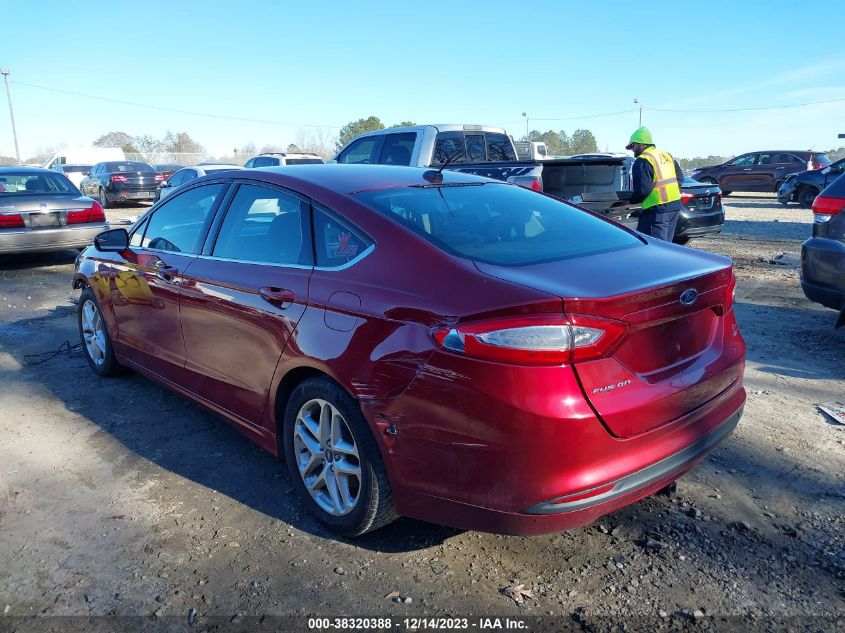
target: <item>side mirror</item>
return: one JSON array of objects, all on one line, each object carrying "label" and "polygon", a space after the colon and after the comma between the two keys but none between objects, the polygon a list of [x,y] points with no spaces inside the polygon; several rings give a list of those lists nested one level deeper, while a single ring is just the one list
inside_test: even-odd
[{"label": "side mirror", "polygon": [[88,177],[90,175],[90,171],[83,171],[82,174],[83,177]]},{"label": "side mirror", "polygon": [[94,239],[94,245],[97,250],[103,252],[121,252],[127,249],[129,244],[129,239],[128,232],[122,228],[105,231],[99,234]]}]

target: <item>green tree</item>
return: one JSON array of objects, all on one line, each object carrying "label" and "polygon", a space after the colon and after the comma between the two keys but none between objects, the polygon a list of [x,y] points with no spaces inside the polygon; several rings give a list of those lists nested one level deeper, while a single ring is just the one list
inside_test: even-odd
[{"label": "green tree", "polygon": [[557,155],[566,155],[572,153],[570,150],[570,139],[562,129],[559,133],[552,130],[542,132],[534,130],[529,133],[527,137],[523,137],[523,141],[545,142],[548,155],[552,156]]},{"label": "green tree", "polygon": [[414,122],[408,121],[405,121],[389,126],[390,128],[401,127],[414,126],[417,124]]},{"label": "green tree", "polygon": [[368,131],[384,129],[385,127],[378,117],[372,116],[368,118],[350,122],[341,128],[337,144],[338,151],[350,140],[359,134]]},{"label": "green tree", "polygon": [[588,130],[584,129],[578,129],[573,132],[571,142],[571,149],[573,154],[590,153],[594,153],[598,151],[596,140],[592,133]]}]

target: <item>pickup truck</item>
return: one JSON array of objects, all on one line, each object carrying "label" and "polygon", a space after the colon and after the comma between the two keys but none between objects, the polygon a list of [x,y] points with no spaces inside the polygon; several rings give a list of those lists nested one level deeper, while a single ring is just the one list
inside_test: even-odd
[{"label": "pickup truck", "polygon": [[[439,167],[448,161],[447,169],[464,172],[513,183],[569,201],[632,228],[636,227],[640,210],[639,204],[629,203],[632,195],[631,174],[634,160],[633,156],[613,154],[590,154],[560,159],[518,160],[512,140],[503,129],[476,125],[445,124],[398,127],[366,132],[352,139],[341,149],[334,162],[349,164],[382,164],[424,167]],[[684,245],[693,237],[720,232],[725,219],[719,187],[686,179],[682,185],[682,210],[673,240]]]},{"label": "pickup truck", "polygon": [[333,162],[344,164],[380,164],[422,167],[438,167],[447,161],[452,164],[516,161],[517,155],[512,140],[503,129],[479,125],[440,124],[389,128],[362,133],[351,140],[342,148]]}]

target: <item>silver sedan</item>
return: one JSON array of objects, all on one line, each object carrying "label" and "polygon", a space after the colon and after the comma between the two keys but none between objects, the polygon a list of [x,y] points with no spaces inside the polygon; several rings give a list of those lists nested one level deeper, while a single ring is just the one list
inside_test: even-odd
[{"label": "silver sedan", "polygon": [[63,175],[47,169],[18,167],[0,167],[0,254],[73,249],[80,249],[90,245],[97,234],[109,228],[102,208],[98,202],[85,196]]}]

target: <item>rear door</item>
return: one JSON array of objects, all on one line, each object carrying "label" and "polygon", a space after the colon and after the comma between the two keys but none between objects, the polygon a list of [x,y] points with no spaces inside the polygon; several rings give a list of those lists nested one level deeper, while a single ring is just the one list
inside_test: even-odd
[{"label": "rear door", "polygon": [[181,324],[186,346],[188,380],[191,390],[210,402],[252,424],[260,423],[273,374],[287,342],[306,309],[310,276],[313,268],[308,200],[288,190],[257,182],[242,181],[234,192],[201,256],[187,269],[182,286]]}]

